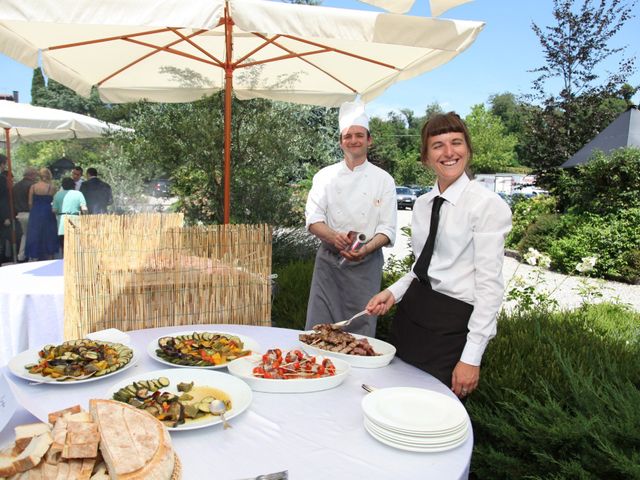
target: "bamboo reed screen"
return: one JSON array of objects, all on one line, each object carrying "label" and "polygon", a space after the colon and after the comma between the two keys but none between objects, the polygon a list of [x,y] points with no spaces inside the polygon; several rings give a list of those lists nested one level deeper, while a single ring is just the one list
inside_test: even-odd
[{"label": "bamboo reed screen", "polygon": [[123,216],[107,215],[67,216],[65,220],[65,313],[64,334],[66,339],[81,338],[88,333],[108,328],[117,328],[123,331],[154,327],[218,323],[271,326],[271,227],[264,225],[226,225],[184,227],[182,214],[149,213]]}]

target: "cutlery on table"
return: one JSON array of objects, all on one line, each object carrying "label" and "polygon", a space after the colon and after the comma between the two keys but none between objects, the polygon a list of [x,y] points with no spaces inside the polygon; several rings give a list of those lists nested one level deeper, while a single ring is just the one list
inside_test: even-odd
[{"label": "cutlery on table", "polygon": [[219,415],[223,423],[224,429],[231,428],[231,425],[227,422],[224,414],[227,410],[226,404],[222,400],[216,399],[210,403],[209,408],[210,412],[214,415]]},{"label": "cutlery on table", "polygon": [[288,471],[284,471],[267,474],[264,474],[253,477],[252,477],[240,480],[287,480],[288,478]]}]

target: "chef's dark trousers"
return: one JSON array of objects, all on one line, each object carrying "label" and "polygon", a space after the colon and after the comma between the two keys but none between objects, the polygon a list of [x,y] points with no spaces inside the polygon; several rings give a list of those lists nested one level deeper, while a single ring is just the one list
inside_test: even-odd
[{"label": "chef's dark trousers", "polygon": [[415,279],[397,306],[397,310],[390,329],[390,340],[397,350],[397,355],[403,360],[429,373],[451,388],[451,378],[453,370],[459,360],[465,345],[468,331],[468,322],[474,307],[462,301],[435,291],[429,286]]}]

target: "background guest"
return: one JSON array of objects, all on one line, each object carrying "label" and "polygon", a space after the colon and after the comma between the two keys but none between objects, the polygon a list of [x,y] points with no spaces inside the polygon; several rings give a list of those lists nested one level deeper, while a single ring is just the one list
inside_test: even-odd
[{"label": "background guest", "polygon": [[9,201],[9,180],[7,174],[7,166],[8,160],[5,155],[0,154],[0,265],[5,262],[10,260],[12,255],[10,244],[11,236],[11,220],[12,214]]},{"label": "background guest", "polygon": [[29,191],[32,185],[35,184],[38,177],[38,172],[36,168],[29,167],[24,171],[22,180],[16,183],[13,188],[13,192],[14,208],[16,212],[16,217],[20,225],[22,233],[17,258],[19,263],[27,260],[25,255],[26,239],[28,231],[28,223],[30,211],[29,202]]},{"label": "background guest", "polygon": [[59,249],[56,220],[52,207],[53,196],[56,190],[52,182],[52,176],[51,171],[47,168],[41,168],[38,173],[40,180],[31,186],[29,192],[29,201],[30,211],[25,254],[29,259],[46,260],[52,259],[54,255],[58,253]]},{"label": "background guest", "polygon": [[110,185],[98,178],[98,173],[96,169],[92,167],[87,169],[87,180],[82,183],[80,190],[86,199],[88,211],[91,214],[108,213],[107,207],[113,203],[112,190]]},{"label": "background guest", "polygon": [[71,178],[73,179],[74,183],[74,189],[78,191],[79,191],[83,182],[84,181],[82,177],[83,173],[83,168],[79,166],[77,166],[72,169],[71,174]]},{"label": "background guest", "polygon": [[62,257],[64,257],[64,220],[67,215],[78,215],[82,212],[87,212],[86,202],[84,196],[81,192],[74,189],[75,183],[73,179],[69,177],[62,178],[61,189],[54,195],[52,208],[57,217],[58,227],[58,235]]}]

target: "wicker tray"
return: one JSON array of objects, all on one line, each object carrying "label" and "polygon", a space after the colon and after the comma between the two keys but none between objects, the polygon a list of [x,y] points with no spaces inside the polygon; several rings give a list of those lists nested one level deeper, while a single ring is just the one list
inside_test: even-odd
[{"label": "wicker tray", "polygon": [[182,476],[182,469],[180,460],[178,456],[174,452],[174,469],[172,475],[171,480],[181,480]]}]

